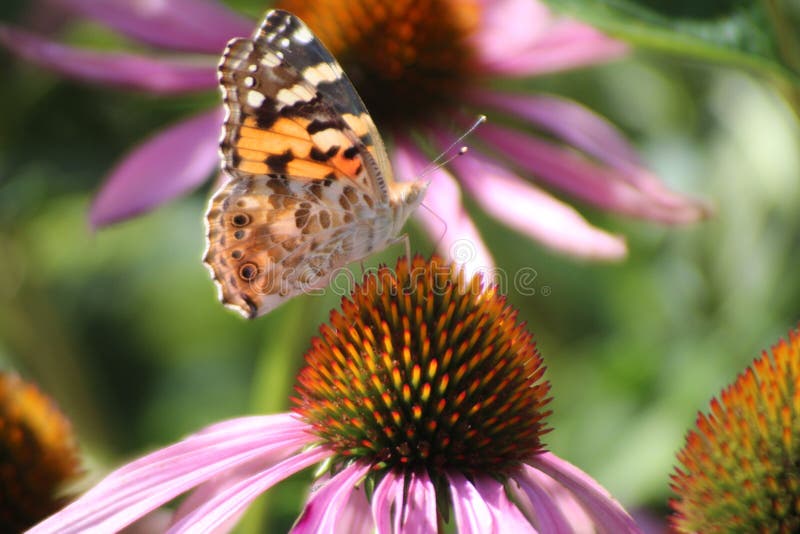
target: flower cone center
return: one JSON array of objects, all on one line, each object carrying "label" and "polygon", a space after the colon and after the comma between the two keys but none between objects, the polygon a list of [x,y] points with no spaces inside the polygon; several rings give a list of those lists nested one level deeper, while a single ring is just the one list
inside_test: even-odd
[{"label": "flower cone center", "polygon": [[295,409],[313,426],[319,437],[336,451],[339,462],[357,458],[370,463],[377,472],[388,468],[426,469],[433,474],[452,468],[465,473],[481,472],[500,475],[540,450],[549,385],[542,377],[545,371],[529,332],[516,319],[516,314],[494,290],[483,289],[478,278],[468,282],[456,269],[435,259],[428,263],[417,257],[411,265],[402,259],[395,270],[385,267],[367,276],[348,301],[344,299],[341,312],[332,312],[331,324],[324,326],[306,356],[307,366],[299,373]]}]

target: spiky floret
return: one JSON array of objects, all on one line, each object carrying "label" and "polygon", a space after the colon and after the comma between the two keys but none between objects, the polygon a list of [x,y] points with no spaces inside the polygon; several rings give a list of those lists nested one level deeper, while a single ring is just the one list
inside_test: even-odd
[{"label": "spiky floret", "polygon": [[800,329],[789,332],[789,341],[780,340],[769,353],[765,352],[729,386],[722,392],[720,400],[712,399],[709,414],[698,413],[696,428],[688,432],[685,447],[676,455],[680,463],[672,477],[672,488],[677,496],[670,503],[674,512],[672,522],[677,531],[710,533],[732,532],[787,533],[800,531]]},{"label": "spiky floret", "polygon": [[386,266],[367,274],[350,298],[343,299],[341,310],[332,312],[330,324],[321,327],[321,338],[314,339],[296,388],[295,408],[314,428],[319,437],[337,452],[336,464],[356,459],[369,462],[377,473],[386,469],[426,469],[434,478],[445,470],[501,476],[542,449],[541,436],[545,431],[549,385],[542,377],[545,370],[530,333],[494,288],[483,288],[479,276],[467,281],[462,271],[435,258],[428,262],[417,256],[411,264],[402,258],[394,271]]},{"label": "spiky floret", "polygon": [[79,459],[70,424],[48,397],[44,395],[33,385],[23,381],[15,374],[0,372],[0,532],[18,532],[27,528],[59,509],[65,502],[59,492],[63,485],[79,474]]},{"label": "spiky floret", "polygon": [[406,132],[420,120],[428,121],[432,114],[446,112],[455,105],[475,70],[475,53],[469,39],[480,18],[479,6],[473,0],[381,0],[366,2],[362,0],[279,0],[275,6],[291,12],[303,19],[340,62],[381,128],[396,128]]}]

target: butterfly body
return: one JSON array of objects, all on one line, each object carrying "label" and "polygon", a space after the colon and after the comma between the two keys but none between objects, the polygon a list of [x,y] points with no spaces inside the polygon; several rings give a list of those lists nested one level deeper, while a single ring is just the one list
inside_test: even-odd
[{"label": "butterfly body", "polygon": [[220,147],[225,181],[212,197],[207,213],[207,249],[203,259],[219,289],[220,300],[249,319],[268,312],[291,297],[327,285],[337,270],[388,246],[398,237],[408,216],[421,203],[427,182],[394,182],[388,156],[373,121],[338,63],[300,20],[288,13],[273,9],[250,39],[233,39],[228,45],[218,71],[227,113]]}]

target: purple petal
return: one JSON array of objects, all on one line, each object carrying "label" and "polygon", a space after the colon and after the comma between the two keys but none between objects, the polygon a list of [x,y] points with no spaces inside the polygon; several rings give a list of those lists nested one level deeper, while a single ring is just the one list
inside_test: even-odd
[{"label": "purple petal", "polygon": [[31,33],[18,29],[0,25],[0,43],[21,57],[43,68],[51,70],[70,78],[85,82],[105,84],[138,90],[167,94],[210,89],[217,86],[214,62],[157,59],[133,54],[99,52],[76,48],[46,40]]},{"label": "purple petal", "polygon": [[593,28],[575,21],[556,16],[540,3],[532,0],[500,0],[492,2],[484,2],[484,19],[475,37],[475,47],[482,59],[485,69],[491,73],[518,76],[528,76],[594,64],[618,58],[629,50],[624,44],[605,36]]},{"label": "purple petal", "polygon": [[540,453],[528,462],[529,466],[525,466],[526,471],[532,468],[540,470],[568,489],[583,506],[586,511],[601,528],[600,532],[637,534],[641,532],[633,520],[616,500],[600,485],[580,469],[550,453]]},{"label": "purple petal", "polygon": [[[493,261],[474,224],[461,203],[461,194],[457,183],[449,173],[440,168],[430,173],[430,185],[422,205],[415,214],[437,245],[437,249],[444,255],[465,268],[465,274],[469,277],[478,272],[492,271]],[[420,174],[428,161],[408,140],[397,140],[392,160],[396,167],[399,176],[410,179]]]},{"label": "purple petal", "polygon": [[636,186],[636,182],[616,170],[603,166],[584,157],[567,148],[561,147],[528,134],[491,124],[484,124],[477,132],[478,136],[490,143],[505,156],[510,158],[518,165],[533,174],[538,178],[583,200],[605,209],[622,213],[632,216],[671,224],[693,222],[706,216],[708,212],[701,204],[672,193],[666,195],[651,189],[642,189]]},{"label": "purple petal", "polygon": [[324,532],[336,532],[337,520],[354,492],[356,484],[367,475],[370,466],[358,463],[354,463],[347,467],[330,479],[323,485],[314,491],[307,503],[301,515],[298,519],[291,532],[297,534]]},{"label": "purple petal", "polygon": [[219,165],[218,146],[223,113],[221,109],[216,109],[180,122],[161,132],[137,147],[124,158],[110,174],[93,203],[90,213],[90,221],[93,227],[104,226],[152,209],[161,204],[187,193],[205,181]]},{"label": "purple petal", "polygon": [[146,43],[168,48],[220,55],[231,38],[249,36],[255,25],[253,21],[239,15],[217,2],[204,0],[56,0],[61,3],[122,33]]},{"label": "purple petal", "polygon": [[426,472],[410,474],[409,479],[407,498],[405,505],[405,517],[401,520],[400,531],[406,534],[428,534],[437,531],[438,519],[436,493],[432,482]]},{"label": "purple petal", "polygon": [[212,498],[185,515],[170,528],[169,533],[174,534],[193,532],[220,532],[230,528],[252,502],[276,483],[302,470],[331,456],[333,451],[322,447],[316,447],[294,455],[268,468],[262,462],[259,469],[253,475],[223,489],[215,494]]},{"label": "purple petal", "polygon": [[460,180],[486,212],[516,230],[527,235],[553,249],[561,252],[588,259],[617,260],[626,256],[626,246],[623,238],[609,234],[591,225],[573,208],[521,179],[510,171],[473,151],[457,158],[451,163]]},{"label": "purple petal", "polygon": [[236,419],[195,434],[173,445],[152,453],[113,472],[85,494],[62,510],[31,529],[32,534],[56,533],[64,534],[84,532],[88,530],[114,532],[201,483],[259,458],[261,468],[278,462],[308,444],[314,438],[309,434],[307,425],[289,414]]}]

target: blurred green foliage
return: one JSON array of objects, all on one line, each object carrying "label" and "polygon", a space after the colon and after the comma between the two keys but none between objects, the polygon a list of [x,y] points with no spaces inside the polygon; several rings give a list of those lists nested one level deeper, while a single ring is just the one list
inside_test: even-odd
[{"label": "blurred green foliage", "polygon": [[[672,187],[710,200],[717,212],[711,220],[690,227],[668,228],[582,209],[592,221],[629,236],[630,259],[618,264],[581,263],[552,253],[499,225],[468,204],[500,266],[509,272],[534,267],[539,290],[535,296],[508,295],[537,337],[553,387],[550,449],[593,475],[628,507],[664,511],[674,456],[696,414],[760,352],[800,320],[800,133],[795,116],[770,86],[736,70],[684,64],[674,57],[639,54],[609,66],[532,80],[529,88],[572,96],[605,114],[632,137],[646,160]],[[161,98],[77,85],[25,66],[1,52],[0,119],[0,366],[15,369],[53,395],[73,421],[94,477],[140,453],[175,440],[205,424],[243,414],[279,411],[287,406],[292,377],[312,336],[338,301],[335,295],[300,297],[262,319],[247,323],[218,304],[213,286],[200,262],[207,187],[151,214],[93,233],[88,229],[86,208],[105,174],[125,151],[159,128],[194,111],[216,96]],[[304,480],[287,482],[270,494],[272,524],[284,528],[294,520],[307,485]],[[413,248],[429,255],[433,246],[411,228]],[[3,19],[16,18],[20,3],[0,6]],[[391,249],[368,263],[393,262],[401,250]]]}]

